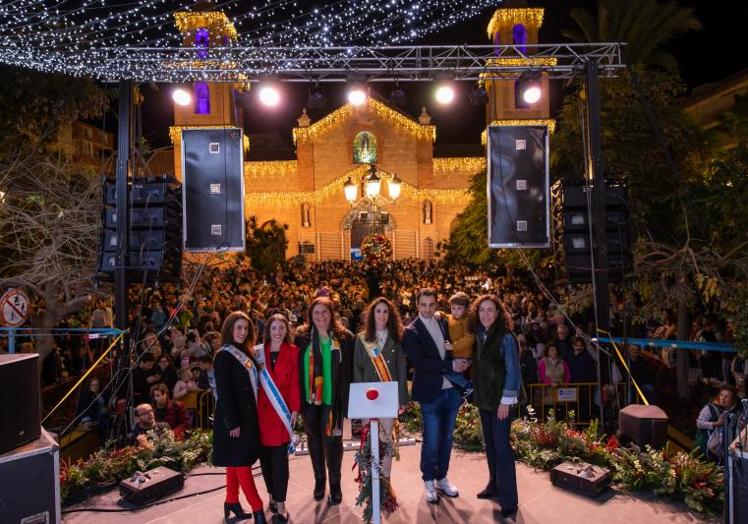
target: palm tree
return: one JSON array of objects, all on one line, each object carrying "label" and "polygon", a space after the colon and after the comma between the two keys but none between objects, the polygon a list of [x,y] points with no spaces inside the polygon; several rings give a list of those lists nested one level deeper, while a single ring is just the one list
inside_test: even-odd
[{"label": "palm tree", "polygon": [[662,50],[663,46],[675,36],[691,31],[701,30],[702,26],[691,8],[681,6],[674,0],[662,2],[655,0],[597,0],[597,15],[587,10],[579,8],[572,9],[570,15],[578,27],[562,33],[574,42],[627,42],[624,50],[626,63],[633,65],[646,65],[659,66],[674,71],[677,67],[677,59],[671,54]]}]

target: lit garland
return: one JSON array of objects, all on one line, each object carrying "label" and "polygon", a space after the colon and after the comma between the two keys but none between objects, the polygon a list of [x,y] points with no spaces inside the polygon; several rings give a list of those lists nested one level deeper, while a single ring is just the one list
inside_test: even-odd
[{"label": "lit garland", "polygon": [[500,57],[487,60],[486,65],[489,67],[493,66],[514,67],[528,67],[551,66],[556,66],[558,62],[557,57]]},{"label": "lit garland", "polygon": [[496,32],[501,30],[502,27],[518,24],[522,24],[527,27],[531,27],[537,30],[541,27],[544,15],[544,8],[498,8],[495,12],[487,28],[489,38],[492,38]]},{"label": "lit garland", "polygon": [[[183,130],[194,129],[223,129],[233,126],[223,125],[202,125],[198,126],[169,126],[169,136],[172,144],[177,148],[181,148],[181,138]],[[249,136],[243,133],[243,140],[244,154],[247,155],[250,150],[250,143]]]},{"label": "lit garland", "polygon": [[434,174],[435,178],[447,178],[457,176],[470,176],[486,170],[486,157],[455,157],[453,158],[434,158]]},{"label": "lit garland", "polygon": [[[337,197],[344,198],[343,187],[349,176],[355,184],[361,184],[369,169],[369,165],[362,165],[340,177],[333,180],[313,191],[279,192],[246,192],[246,203],[251,207],[269,206],[278,207],[294,207],[304,203],[319,204],[331,197]],[[441,203],[449,203],[466,202],[469,194],[467,188],[443,189],[420,189],[408,183],[403,181],[401,187],[401,198],[409,198],[417,200],[427,199]],[[377,175],[384,181],[391,179],[394,174],[377,169]],[[245,164],[245,176],[249,175]],[[246,187],[251,189],[251,184],[247,182]]]},{"label": "lit garland", "polygon": [[393,110],[384,104],[369,97],[365,108],[359,108],[350,104],[345,105],[308,127],[294,127],[293,132],[293,138],[294,144],[314,139],[340,126],[358,111],[365,110],[384,120],[390,125],[401,129],[410,133],[419,139],[436,140],[436,127],[432,125],[423,125],[416,122],[404,115]]},{"label": "lit garland", "polygon": [[289,161],[253,161],[245,162],[244,169],[244,173],[245,179],[261,179],[276,178],[285,179],[292,176],[296,176],[297,172],[297,161],[291,160]]},{"label": "lit garland", "polygon": [[[553,119],[524,119],[526,120],[519,119],[515,120],[511,119],[507,119],[503,120],[493,120],[490,125],[501,126],[544,126],[548,127],[549,133],[554,134],[556,127],[556,121]],[[487,132],[485,129],[481,135],[481,143],[485,146],[487,142]]]}]

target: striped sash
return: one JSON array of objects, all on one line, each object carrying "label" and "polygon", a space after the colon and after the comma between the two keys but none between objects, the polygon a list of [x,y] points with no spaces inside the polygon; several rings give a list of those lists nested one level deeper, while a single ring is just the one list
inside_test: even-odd
[{"label": "striped sash", "polygon": [[[259,371],[260,383],[272,406],[276,412],[279,418],[288,432],[290,438],[293,439],[293,430],[291,424],[292,415],[286,403],[274,382],[266,366]],[[262,350],[264,356],[264,346],[258,346]]]},{"label": "striped sash", "polygon": [[227,351],[234,356],[247,371],[248,373],[255,397],[257,400],[258,386],[258,380],[257,369],[250,356],[249,356],[232,345],[226,345],[221,348],[222,351]]},{"label": "striped sash", "polygon": [[364,339],[363,335],[359,335],[363,345],[381,382],[390,382],[393,380],[386,362],[383,356],[382,351],[377,345],[376,342],[370,342]]}]

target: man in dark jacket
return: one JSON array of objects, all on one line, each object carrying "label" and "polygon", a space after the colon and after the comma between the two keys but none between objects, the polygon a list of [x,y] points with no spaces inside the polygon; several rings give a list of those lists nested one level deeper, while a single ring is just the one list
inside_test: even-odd
[{"label": "man in dark jacket", "polygon": [[165,384],[160,383],[153,387],[152,393],[154,402],[153,405],[157,422],[166,422],[173,431],[178,440],[183,439],[190,424],[185,408],[182,402],[169,399],[169,390]]},{"label": "man in dark jacket", "polygon": [[[571,376],[571,383],[588,383],[597,382],[597,363],[588,351],[584,340],[580,337],[574,337],[572,343],[572,351],[568,353],[567,360]],[[590,385],[582,385],[578,386],[578,408],[579,420],[586,421],[590,420],[591,410],[591,393],[592,389]]]},{"label": "man in dark jacket", "polygon": [[418,317],[405,329],[402,345],[414,370],[412,393],[412,398],[420,403],[423,417],[423,440],[420,466],[424,483],[426,500],[430,503],[438,503],[437,490],[449,497],[455,497],[459,495],[457,488],[448,481],[447,476],[457,413],[463,399],[445,376],[450,371],[462,372],[470,365],[463,359],[452,359],[447,326],[445,320],[434,318],[437,302],[435,289],[426,288],[419,291],[417,297]]}]

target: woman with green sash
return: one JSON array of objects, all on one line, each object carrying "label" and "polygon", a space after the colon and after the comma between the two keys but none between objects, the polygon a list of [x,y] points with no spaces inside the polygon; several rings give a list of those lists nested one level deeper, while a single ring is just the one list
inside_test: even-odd
[{"label": "woman with green sash", "polygon": [[335,306],[332,300],[324,295],[313,300],[309,308],[307,322],[297,330],[294,343],[299,349],[299,372],[302,401],[302,416],[315,478],[314,498],[317,502],[324,498],[326,478],[325,465],[329,476],[330,488],[329,505],[337,505],[342,501],[341,480],[341,471],[343,451],[342,437],[343,421],[348,409],[349,388],[351,380],[354,337],[335,317]]}]

